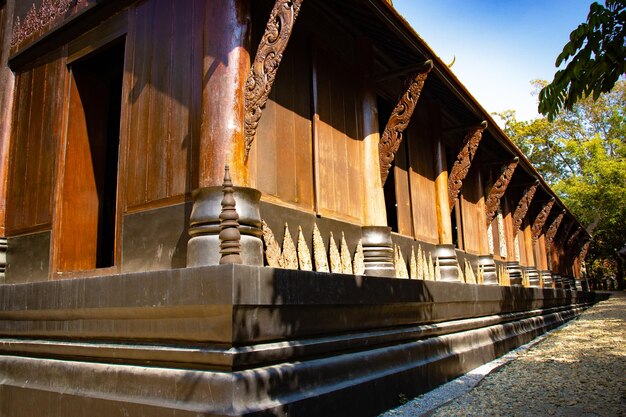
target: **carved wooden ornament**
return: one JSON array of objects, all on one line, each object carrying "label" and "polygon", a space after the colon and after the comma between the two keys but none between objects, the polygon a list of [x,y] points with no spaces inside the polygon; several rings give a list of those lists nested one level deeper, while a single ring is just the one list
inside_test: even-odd
[{"label": "carved wooden ornament", "polygon": [[448,194],[450,211],[452,210],[456,199],[462,187],[462,184],[469,171],[473,159],[480,143],[483,131],[487,128],[487,122],[483,121],[481,126],[470,130],[465,137],[464,143],[451,170],[448,180]]},{"label": "carved wooden ornament", "polygon": [[330,272],[326,250],[324,243],[319,230],[316,224],[314,224],[313,231],[313,246],[315,267],[316,271],[321,272]]},{"label": "carved wooden ornament", "polygon": [[340,253],[336,243],[332,232],[330,232],[329,250],[330,268],[330,273],[341,273],[343,272]]},{"label": "carved wooden ornament", "polygon": [[262,229],[263,239],[266,247],[265,252],[267,263],[269,267],[278,268],[282,268],[282,259],[281,250],[280,246],[276,240],[272,230],[263,219],[262,221]]},{"label": "carved wooden ornament", "polygon": [[546,203],[540,212],[535,219],[532,226],[531,231],[533,241],[537,241],[540,235],[544,225],[549,215],[551,209],[554,204],[555,200],[553,199]]},{"label": "carved wooden ornament", "polygon": [[297,251],[289,230],[288,224],[285,222],[285,226],[282,249],[282,267],[288,269],[297,270],[299,266],[298,263]]},{"label": "carved wooden ornament", "polygon": [[527,213],[530,205],[539,185],[538,181],[533,184],[527,187],[522,197],[519,202],[515,211],[513,215],[513,219],[515,230],[518,233],[521,229],[523,220]]},{"label": "carved wooden ornament", "polygon": [[519,162],[519,158],[515,157],[512,161],[503,166],[501,174],[492,187],[486,200],[485,206],[486,208],[486,223],[489,227],[495,217],[499,208],[501,199],[504,195],[511,180],[514,172]]},{"label": "carved wooden ornament", "polygon": [[559,227],[565,215],[565,210],[563,210],[552,223],[546,233],[546,243],[549,249],[553,242]]},{"label": "carved wooden ornament", "polygon": [[569,238],[567,241],[567,248],[572,248],[574,245],[582,230],[581,228],[577,228],[577,230],[569,236]]},{"label": "carved wooden ornament", "polygon": [[303,234],[302,228],[299,225],[298,230],[298,236],[297,249],[299,265],[300,270],[307,271],[311,271],[313,270],[310,251]]},{"label": "carved wooden ornament", "polygon": [[58,20],[64,18],[69,10],[74,6],[81,2],[81,0],[43,0],[38,10],[33,3],[26,16],[22,24],[18,16],[14,25],[11,42],[11,48],[17,47],[25,41],[42,30],[49,27]]},{"label": "carved wooden ornament", "polygon": [[417,103],[427,77],[433,66],[432,61],[428,60],[420,70],[412,74],[408,79],[408,87],[393,110],[382,135],[379,144],[379,158],[380,172],[382,185],[384,185],[388,176],[391,165],[402,141],[402,134],[408,125]]},{"label": "carved wooden ornament", "polygon": [[580,261],[584,261],[588,252],[589,247],[591,242],[589,239],[582,247],[580,253],[579,252],[579,257]]},{"label": "carved wooden ornament", "polygon": [[362,240],[359,240],[355,251],[353,262],[353,269],[354,275],[365,275],[364,253],[363,251]]},{"label": "carved wooden ornament", "polygon": [[340,254],[342,270],[343,274],[353,274],[352,258],[346,241],[344,233],[342,231],[342,235],[340,249]]},{"label": "carved wooden ornament", "polygon": [[248,160],[249,153],[256,134],[257,127],[262,114],[262,110],[267,101],[286,47],[293,29],[294,24],[301,7],[302,0],[276,0],[257,51],[255,58],[246,81],[245,98],[245,143],[244,160]]}]

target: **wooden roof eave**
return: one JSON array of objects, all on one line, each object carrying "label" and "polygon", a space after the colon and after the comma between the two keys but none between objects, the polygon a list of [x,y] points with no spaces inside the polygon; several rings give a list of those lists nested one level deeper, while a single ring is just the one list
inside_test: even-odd
[{"label": "wooden roof eave", "polygon": [[523,153],[497,124],[491,116],[479,103],[465,87],[448,67],[434,52],[387,0],[364,0],[368,7],[380,18],[399,40],[412,48],[420,55],[433,61],[434,65],[431,75],[436,75],[444,84],[475,116],[477,120],[486,120],[489,125],[487,129],[493,138],[511,154],[520,158],[520,165],[529,175],[538,179],[544,191],[555,198],[556,203],[565,210],[569,218],[577,224],[590,239],[591,237],[584,227],[550,187],[542,176]]}]

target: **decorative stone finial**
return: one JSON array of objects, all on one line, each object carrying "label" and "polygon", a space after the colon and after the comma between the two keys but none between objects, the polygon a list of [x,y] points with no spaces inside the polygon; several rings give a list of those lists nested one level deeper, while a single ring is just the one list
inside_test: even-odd
[{"label": "decorative stone finial", "polygon": [[224,179],[222,187],[223,189],[223,198],[221,202],[222,209],[219,216],[220,222],[220,231],[219,235],[220,245],[220,252],[221,256],[219,264],[242,264],[243,262],[241,255],[241,235],[239,229],[239,216],[236,210],[236,202],[234,196],[234,190],[232,181],[230,177],[229,166],[226,164]]}]

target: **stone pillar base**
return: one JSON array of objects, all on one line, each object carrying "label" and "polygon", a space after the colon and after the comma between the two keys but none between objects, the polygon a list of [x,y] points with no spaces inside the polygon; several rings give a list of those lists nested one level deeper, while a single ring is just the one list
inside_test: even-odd
[{"label": "stone pillar base", "polygon": [[460,282],[460,279],[458,271],[459,265],[454,245],[450,244],[442,244],[436,246],[434,253],[434,258],[439,260],[439,264],[441,279],[441,281],[454,282]]},{"label": "stone pillar base", "polygon": [[483,270],[483,278],[484,276],[483,285],[499,285],[496,270],[496,266],[493,255],[484,255],[480,256],[479,255],[478,264]]},{"label": "stone pillar base", "polygon": [[365,271],[365,275],[371,276],[388,277],[395,277],[393,243],[391,237],[391,228],[386,226],[362,226],[362,242],[364,258]]},{"label": "stone pillar base", "polygon": [[552,275],[553,279],[553,284],[554,288],[563,288],[563,285],[561,276],[558,274],[554,274]]},{"label": "stone pillar base", "polygon": [[540,287],[540,283],[539,274],[538,270],[534,267],[529,267],[527,268],[527,272],[529,279],[529,287],[533,287],[538,288]]},{"label": "stone pillar base", "polygon": [[506,267],[509,274],[511,286],[522,286],[522,271],[521,267],[519,263],[515,261],[511,261],[506,263]]},{"label": "stone pillar base", "polygon": [[539,273],[543,281],[543,287],[546,288],[552,288],[553,286],[552,276],[550,272],[548,271],[540,271]]},{"label": "stone pillar base", "polygon": [[[219,239],[221,203],[223,196],[221,186],[196,189],[193,193],[193,206],[190,218],[189,233],[191,237],[187,247],[187,267],[218,265],[220,258],[220,243]],[[245,265],[263,266],[263,250],[261,220],[259,209],[259,204],[261,193],[255,189],[244,187],[234,187],[235,191],[236,209],[239,216],[241,239],[241,256]]]}]

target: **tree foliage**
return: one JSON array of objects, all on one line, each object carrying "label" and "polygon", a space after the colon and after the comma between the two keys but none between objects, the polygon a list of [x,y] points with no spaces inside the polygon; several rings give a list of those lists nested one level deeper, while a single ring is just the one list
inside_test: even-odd
[{"label": "tree foliage", "polygon": [[[573,105],[572,110],[558,114],[551,123],[546,116],[529,121],[517,121],[512,110],[499,115],[505,122],[505,131],[527,156],[575,216],[585,225],[598,224],[592,232],[594,237],[587,259],[588,274],[597,278],[611,274],[623,280],[623,273],[617,252],[626,244],[626,81],[618,81],[611,92],[599,96],[597,100],[587,97]],[[542,87],[546,82],[536,81],[535,86]]]},{"label": "tree foliage", "polygon": [[618,80],[626,71],[626,0],[606,0],[606,4],[602,5],[594,2],[591,6],[586,22],[579,25],[570,35],[570,41],[564,46],[563,50],[556,60],[556,67],[569,60],[565,68],[557,71],[553,81],[542,89],[539,96],[539,112],[548,116],[548,120],[554,120],[559,112],[563,109],[572,110],[575,103],[582,98],[590,96],[595,100],[603,93],[610,91]]}]

